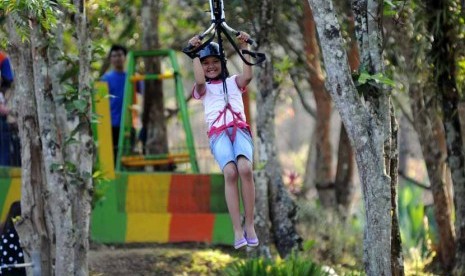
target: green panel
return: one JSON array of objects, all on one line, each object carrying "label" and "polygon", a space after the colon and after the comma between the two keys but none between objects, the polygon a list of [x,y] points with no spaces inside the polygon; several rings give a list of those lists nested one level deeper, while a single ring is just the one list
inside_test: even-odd
[{"label": "green panel", "polygon": [[128,155],[130,152],[130,140],[129,138],[132,125],[131,112],[129,108],[133,103],[133,83],[130,78],[133,76],[135,71],[135,67],[134,52],[130,51],[127,56],[127,68],[125,85],[124,92],[124,96],[122,108],[119,137],[116,164],[116,171],[121,171],[122,169],[121,159],[124,155]]},{"label": "green panel", "polygon": [[221,213],[215,215],[215,219],[213,232],[212,243],[215,244],[225,244],[232,245],[234,242],[234,236],[233,229],[230,217],[228,213]]},{"label": "green panel", "polygon": [[182,121],[186,135],[186,145],[189,152],[192,171],[194,173],[199,173],[199,169],[197,161],[194,141],[191,127],[188,114],[186,100],[185,100],[183,83],[179,71],[179,65],[178,65],[175,52],[171,50],[169,53],[169,56],[174,70],[175,76],[176,93],[177,103],[180,110],[181,114]]},{"label": "green panel", "polygon": [[10,167],[6,167],[0,166],[0,179],[3,178],[9,178],[11,177],[10,173],[11,175],[11,169]]},{"label": "green panel", "polygon": [[221,213],[228,212],[227,205],[226,205],[224,185],[224,179],[223,175],[219,174],[211,174],[210,177],[211,188],[210,197],[210,212],[213,213]]},{"label": "green panel", "polygon": [[108,243],[124,243],[126,234],[127,224],[127,217],[125,213],[117,210],[122,207],[124,212],[126,192],[127,176],[117,175],[117,179],[110,182],[109,187],[105,194],[105,198],[96,205],[92,213],[91,224],[91,237],[93,241]]},{"label": "green panel", "polygon": [[4,176],[0,176],[0,217],[3,212],[3,208],[9,208],[9,206],[3,206],[5,205],[5,201],[8,194],[11,182],[11,178],[8,178]]},{"label": "green panel", "polygon": [[117,211],[122,213],[126,213],[126,196],[127,192],[128,174],[117,173],[116,176],[115,182],[116,192],[116,209]]}]

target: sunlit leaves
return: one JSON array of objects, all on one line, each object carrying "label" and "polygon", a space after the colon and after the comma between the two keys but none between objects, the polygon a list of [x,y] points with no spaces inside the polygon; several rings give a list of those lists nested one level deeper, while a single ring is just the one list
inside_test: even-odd
[{"label": "sunlit leaves", "polygon": [[382,73],[378,73],[374,75],[370,75],[369,73],[365,72],[361,72],[357,81],[358,85],[362,85],[367,83],[372,85],[383,84],[391,86],[392,86],[396,85],[394,81],[383,74]]},{"label": "sunlit leaves", "polygon": [[290,69],[294,68],[295,64],[294,63],[289,57],[290,56],[285,56],[279,61],[274,63],[274,66],[276,70],[275,78],[275,82],[279,83],[279,84],[288,76],[289,72]]},{"label": "sunlit leaves", "polygon": [[458,61],[457,66],[457,86],[462,95],[465,87],[465,57],[463,57]]},{"label": "sunlit leaves", "polygon": [[57,25],[59,15],[64,11],[68,11],[73,12],[75,9],[71,2],[66,0],[59,0],[55,1],[45,0],[0,0],[0,9],[2,9],[7,16],[11,16],[16,26],[18,34],[21,36],[23,40],[26,40],[29,32],[29,22],[30,20],[39,22],[44,30],[50,30]]}]

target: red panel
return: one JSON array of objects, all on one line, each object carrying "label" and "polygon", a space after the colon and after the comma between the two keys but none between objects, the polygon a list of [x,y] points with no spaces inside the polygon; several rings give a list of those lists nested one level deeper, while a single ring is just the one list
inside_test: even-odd
[{"label": "red panel", "polygon": [[170,227],[170,231],[169,242],[183,242],[187,241],[208,242],[212,242],[212,236],[214,224],[215,216],[214,214],[173,214],[171,220]]},{"label": "red panel", "polygon": [[207,175],[173,175],[171,179],[171,183],[169,196],[168,209],[168,213],[210,213],[210,195],[211,191],[210,177]]}]

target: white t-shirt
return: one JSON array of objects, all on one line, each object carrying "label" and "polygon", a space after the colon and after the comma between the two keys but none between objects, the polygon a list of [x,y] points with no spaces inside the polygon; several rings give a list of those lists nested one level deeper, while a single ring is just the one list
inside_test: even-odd
[{"label": "white t-shirt", "polygon": [[[213,126],[213,122],[219,117],[220,112],[224,110],[226,104],[223,89],[223,84],[221,81],[206,83],[206,92],[201,98],[194,85],[193,98],[202,100],[204,107],[206,123],[207,123],[209,130],[212,126],[219,127],[233,121],[233,117],[229,109],[226,113],[226,121],[224,121],[223,115]],[[237,74],[227,78],[226,82],[229,102],[232,108],[236,112],[240,112],[242,121],[246,122],[242,97],[243,91],[237,86],[236,80]]]}]

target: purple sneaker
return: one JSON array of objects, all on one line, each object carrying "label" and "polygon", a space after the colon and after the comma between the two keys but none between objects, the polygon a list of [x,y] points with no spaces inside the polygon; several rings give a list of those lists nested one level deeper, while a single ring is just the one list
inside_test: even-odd
[{"label": "purple sneaker", "polygon": [[239,249],[247,245],[248,245],[248,241],[244,238],[241,239],[236,241],[235,240],[234,247],[235,249]]},{"label": "purple sneaker", "polygon": [[259,245],[259,241],[258,238],[247,238],[247,235],[245,231],[244,232],[244,236],[247,243],[247,246],[252,247],[257,247]]}]

